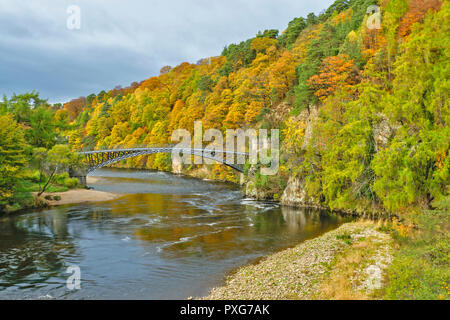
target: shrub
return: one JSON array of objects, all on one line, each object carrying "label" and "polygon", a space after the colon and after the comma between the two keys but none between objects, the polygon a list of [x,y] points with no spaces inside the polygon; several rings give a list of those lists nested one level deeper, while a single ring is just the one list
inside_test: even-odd
[{"label": "shrub", "polygon": [[388,271],[388,277],[389,283],[386,289],[385,298],[390,299],[406,299],[421,300],[450,299],[450,291],[448,287],[450,279],[450,236],[448,223],[449,219],[448,209],[450,206],[450,197],[447,197],[440,205],[439,210],[427,211],[415,216],[413,220],[418,229],[415,233],[401,242],[400,247],[396,254],[393,262]]},{"label": "shrub", "polygon": [[63,185],[68,188],[71,189],[75,188],[77,187],[79,183],[77,178],[66,178],[64,181]]},{"label": "shrub", "polygon": [[69,177],[68,173],[64,173],[56,175],[55,176],[54,181],[56,181],[54,182],[60,185],[65,185],[66,178],[67,179],[69,179]]},{"label": "shrub", "polygon": [[339,235],[338,236],[337,234],[336,239],[341,240],[345,243],[349,245],[353,244],[352,243],[351,239],[351,235],[347,233]]}]

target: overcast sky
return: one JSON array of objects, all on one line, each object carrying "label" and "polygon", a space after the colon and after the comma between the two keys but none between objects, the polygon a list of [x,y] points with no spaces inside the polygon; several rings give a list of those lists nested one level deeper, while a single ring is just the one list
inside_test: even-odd
[{"label": "overcast sky", "polygon": [[[51,102],[64,102],[76,97],[111,89],[117,85],[127,86],[134,81],[140,81],[158,74],[161,67],[165,65],[174,66],[185,61],[193,63],[202,58],[219,55],[225,45],[242,41],[254,36],[259,30],[274,29],[284,30],[294,17],[305,16],[310,12],[318,13],[329,6],[334,0],[135,0],[0,0],[0,95],[26,92],[34,89]],[[81,28],[71,30],[67,27],[68,7],[76,4],[81,10]]]}]

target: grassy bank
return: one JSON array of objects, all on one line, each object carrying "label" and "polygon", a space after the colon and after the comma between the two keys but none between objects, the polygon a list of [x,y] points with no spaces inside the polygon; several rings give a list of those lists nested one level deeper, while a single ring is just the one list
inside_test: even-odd
[{"label": "grassy bank", "polygon": [[447,199],[435,204],[437,209],[410,215],[407,225],[394,223],[389,230],[395,240],[396,248],[394,259],[388,270],[388,276],[389,282],[385,290],[385,299],[427,299],[450,300],[449,284],[450,280],[450,248],[449,217],[450,197],[445,198]]},{"label": "grassy bank", "polygon": [[59,196],[55,199],[49,194],[63,192],[81,187],[76,178],[70,178],[67,173],[57,174],[54,178],[54,182],[46,189],[47,196],[52,198],[46,199],[36,197],[35,194],[41,191],[48,177],[39,175],[39,171],[27,169],[23,171],[14,188],[14,195],[9,204],[5,206],[3,211],[0,211],[0,214],[4,213],[7,214],[24,210],[36,208],[41,208],[47,206],[48,204],[46,200],[57,200]]}]

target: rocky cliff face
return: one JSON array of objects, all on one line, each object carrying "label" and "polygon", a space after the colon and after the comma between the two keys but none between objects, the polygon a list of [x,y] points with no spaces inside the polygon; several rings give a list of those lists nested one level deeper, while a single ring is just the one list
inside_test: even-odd
[{"label": "rocky cliff face", "polygon": [[304,179],[297,177],[291,177],[288,182],[287,187],[286,187],[280,200],[281,204],[288,206],[295,206],[293,207],[302,206],[317,206],[319,205],[314,198],[307,196],[305,188]]},{"label": "rocky cliff face", "polygon": [[374,139],[376,152],[377,152],[385,147],[388,143],[389,139],[393,136],[395,132],[399,127],[397,124],[397,126],[390,124],[387,118],[383,114],[379,114],[380,120],[379,122],[374,125],[373,130]]},{"label": "rocky cliff face", "polygon": [[[281,196],[275,199],[273,195],[263,188],[257,186],[254,177],[254,173],[251,169],[247,178],[244,182],[243,190],[246,197],[253,198],[259,200],[279,200],[281,204],[288,206],[318,206],[317,201],[310,197],[307,198],[304,181],[301,177],[291,177],[287,183],[287,185]],[[305,133],[302,148],[306,148],[310,142],[312,137],[314,124],[319,114],[319,106],[310,106],[309,108],[302,111],[299,115],[294,118],[294,121],[305,123]]]},{"label": "rocky cliff face", "polygon": [[[286,187],[280,200],[281,204],[288,206],[319,206],[319,204],[313,197],[308,197],[305,188],[305,180],[301,177],[290,177]],[[298,116],[296,120],[305,123],[305,133],[302,148],[306,148],[309,144],[311,140],[313,133],[314,123],[317,119],[319,114],[319,106],[310,106],[309,110],[305,110]]]},{"label": "rocky cliff face", "polygon": [[313,134],[314,122],[318,119],[320,107],[318,106],[310,106],[309,109],[305,109],[304,111],[300,113],[296,120],[305,123],[306,127],[305,128],[305,136],[304,134],[302,149],[306,148],[310,142],[311,139]]},{"label": "rocky cliff face", "polygon": [[257,200],[273,200],[273,196],[268,193],[268,191],[263,188],[258,187],[255,177],[256,169],[253,165],[249,170],[247,178],[243,175],[241,175],[241,179],[242,191],[244,195],[248,198],[251,198]]},{"label": "rocky cliff face", "polygon": [[250,179],[248,181],[244,183],[243,188],[244,195],[248,198],[251,198],[257,200],[273,200],[271,195],[268,194],[264,189],[260,188],[258,188],[255,182]]},{"label": "rocky cliff face", "polygon": [[[269,192],[262,187],[258,186],[255,179],[255,169],[251,168],[248,175],[244,181],[243,186],[243,191],[245,196],[259,200],[275,200],[279,200],[282,205],[293,207],[322,207],[320,200],[320,195],[313,197],[308,196],[306,191],[304,178],[299,176],[291,176],[289,179],[285,188],[278,199],[277,199]],[[392,136],[398,128],[389,123],[384,115],[380,114],[379,121],[374,124],[373,131],[374,142],[376,151],[384,148]],[[294,121],[305,123],[305,131],[302,146],[304,150],[311,142],[315,123],[319,116],[320,107],[316,106],[310,106],[309,110],[305,110],[294,119]],[[386,214],[378,208],[373,209],[379,213]],[[348,213],[356,213],[354,211]]]}]

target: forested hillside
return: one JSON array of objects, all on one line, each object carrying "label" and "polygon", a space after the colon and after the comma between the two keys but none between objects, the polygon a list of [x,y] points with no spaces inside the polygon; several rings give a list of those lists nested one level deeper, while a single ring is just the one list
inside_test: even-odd
[{"label": "forested hillside", "polygon": [[[226,47],[220,56],[203,59],[195,64],[183,63],[175,67],[163,67],[160,75],[132,85],[73,100],[64,105],[64,110],[77,127],[69,132],[69,143],[75,151],[84,148],[168,144],[173,129],[184,128],[192,131],[194,120],[203,120],[203,128],[280,128],[282,132],[282,164],[278,177],[253,177],[257,188],[264,190],[264,197],[279,199],[291,175],[301,177],[302,186],[312,201],[337,209],[362,208],[384,208],[388,210],[404,210],[411,206],[430,207],[432,201],[445,195],[449,174],[449,110],[448,106],[449,56],[448,3],[437,0],[338,0],[322,14],[295,18],[281,34],[276,30],[261,31],[253,38]],[[170,156],[162,154],[130,159],[121,166],[171,170]],[[368,28],[369,5],[379,5],[381,9],[381,29]],[[234,173],[217,164],[211,170],[210,177],[237,181]],[[310,129],[305,122],[314,110],[319,110]],[[311,132],[305,141],[305,130]]]},{"label": "forested hillside", "polygon": [[[62,105],[50,105],[35,93],[14,96],[9,100],[5,98],[0,109],[5,137],[2,141],[4,150],[15,144],[1,165],[6,166],[2,199],[4,205],[14,203],[15,176],[20,176],[21,167],[37,167],[31,162],[39,148],[50,149],[57,145],[69,144],[72,151],[105,147],[170,144],[172,130],[183,127],[192,132],[195,120],[202,120],[204,129],[263,128],[281,130],[281,166],[277,176],[263,176],[246,166],[246,192],[256,197],[279,200],[289,191],[303,194],[298,204],[311,204],[341,209],[400,212],[415,208],[432,208],[432,201],[441,199],[448,191],[449,169],[449,109],[448,105],[449,59],[448,1],[432,0],[339,0],[318,16],[312,14],[292,20],[285,31],[267,30],[243,42],[226,46],[220,56],[205,58],[194,64],[186,62],[174,67],[164,66],[159,75],[123,88],[119,87],[73,100]],[[125,167],[172,170],[170,155],[159,154],[132,158],[116,165]],[[239,177],[229,168],[218,164],[208,167],[207,175],[211,178],[238,182]],[[373,14],[367,10],[372,5],[379,5],[381,12],[380,28],[371,28]],[[184,167],[184,172],[194,172],[199,166]],[[6,137],[9,132],[15,132],[15,136]]]},{"label": "forested hillside", "polygon": [[[284,31],[266,30],[243,42],[226,46],[220,56],[203,59],[194,64],[186,62],[174,67],[162,67],[159,75],[130,85],[81,97],[63,104],[51,105],[34,92],[5,97],[0,105],[0,213],[40,206],[39,197],[33,197],[30,192],[62,191],[79,186],[77,180],[69,178],[66,169],[80,163],[75,152],[84,149],[147,145],[169,145],[172,131],[182,127],[193,133],[194,121],[202,120],[204,130],[215,128],[223,131],[237,128],[280,129],[280,168],[276,176],[263,176],[256,166],[245,165],[243,189],[247,196],[278,201],[285,205],[327,207],[333,210],[396,217],[387,229],[397,241],[397,253],[390,269],[386,297],[396,299],[449,299],[449,226],[448,222],[450,159],[449,95],[450,89],[450,5],[448,0],[338,0],[319,16],[312,14],[292,20]],[[168,153],[132,158],[114,165],[121,167],[174,171]],[[239,182],[241,177],[226,166],[216,164],[207,166],[184,165],[181,172],[215,179]],[[380,16],[375,14],[367,9],[373,5],[379,6]]]}]

